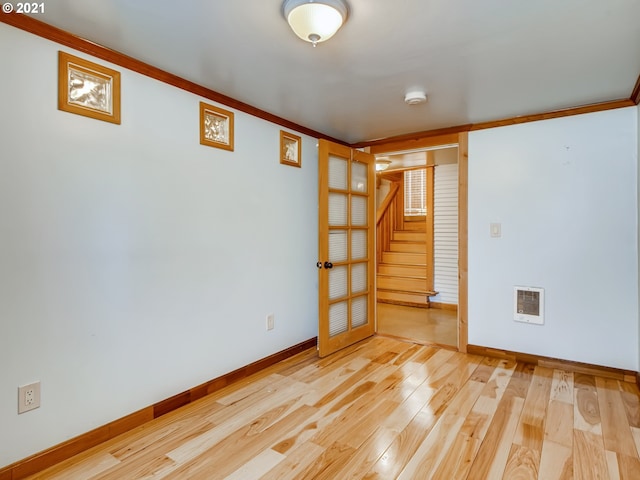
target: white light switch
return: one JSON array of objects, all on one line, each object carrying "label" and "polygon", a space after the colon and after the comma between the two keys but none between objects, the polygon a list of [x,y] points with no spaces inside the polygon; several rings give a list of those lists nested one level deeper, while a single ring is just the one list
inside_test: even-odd
[{"label": "white light switch", "polygon": [[493,238],[497,238],[501,237],[501,223],[491,223],[490,226],[490,236]]}]

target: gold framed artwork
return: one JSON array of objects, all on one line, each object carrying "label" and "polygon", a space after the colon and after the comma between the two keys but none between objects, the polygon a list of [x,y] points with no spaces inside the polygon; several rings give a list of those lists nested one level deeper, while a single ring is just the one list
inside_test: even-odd
[{"label": "gold framed artwork", "polygon": [[200,144],[232,151],[234,150],[234,113],[215,106],[200,102]]},{"label": "gold framed artwork", "polygon": [[84,116],[117,124],[121,124],[120,95],[120,72],[108,68],[69,54],[59,50],[58,81],[58,106],[60,110]]},{"label": "gold framed artwork", "polygon": [[301,137],[281,130],[280,133],[280,163],[297,167],[301,167]]}]

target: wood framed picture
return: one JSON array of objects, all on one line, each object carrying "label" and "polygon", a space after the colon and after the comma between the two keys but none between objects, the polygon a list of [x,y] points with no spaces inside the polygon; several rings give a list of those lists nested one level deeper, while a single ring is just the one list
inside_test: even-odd
[{"label": "wood framed picture", "polygon": [[234,113],[215,106],[200,102],[200,144],[232,151],[234,150]]},{"label": "wood framed picture", "polygon": [[120,95],[120,72],[108,68],[63,52],[59,50],[58,95],[58,108],[61,110],[117,124],[121,124]]},{"label": "wood framed picture", "polygon": [[301,167],[301,137],[281,130],[280,133],[280,163],[297,167]]}]

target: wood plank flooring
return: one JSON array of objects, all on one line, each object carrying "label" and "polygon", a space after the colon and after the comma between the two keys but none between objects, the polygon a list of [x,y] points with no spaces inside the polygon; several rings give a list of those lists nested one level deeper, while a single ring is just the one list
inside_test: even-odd
[{"label": "wood plank flooring", "polygon": [[410,340],[420,343],[436,344],[457,347],[457,312],[451,310],[431,309],[383,303],[377,302],[377,332],[381,334],[390,335],[401,339]]},{"label": "wood plank flooring", "polygon": [[321,360],[311,349],[55,466],[30,478],[49,479],[225,479],[240,480],[263,479],[322,479],[333,480],[356,479],[640,479],[640,398],[635,384],[473,355],[377,336]]}]

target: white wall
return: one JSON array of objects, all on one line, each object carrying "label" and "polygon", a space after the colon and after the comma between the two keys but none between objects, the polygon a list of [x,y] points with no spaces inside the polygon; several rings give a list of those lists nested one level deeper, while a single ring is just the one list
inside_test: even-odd
[{"label": "white wall", "polygon": [[[637,107],[622,109],[472,132],[469,141],[469,343],[638,371],[638,236],[637,169],[638,131]],[[545,326],[537,326],[513,322],[513,285],[544,287],[546,295]],[[489,226],[492,221],[502,223],[502,238],[490,238]]]},{"label": "white wall", "polygon": [[[122,125],[114,125],[57,110],[57,45],[0,23],[0,209],[0,467],[317,335],[317,140],[303,135],[302,169],[279,165],[279,126],[235,111],[235,153],[199,145],[199,97],[64,47],[65,51],[122,71]],[[42,408],[17,416],[17,386],[38,380],[42,383]],[[275,330],[266,332],[265,315],[275,313]]]}]

